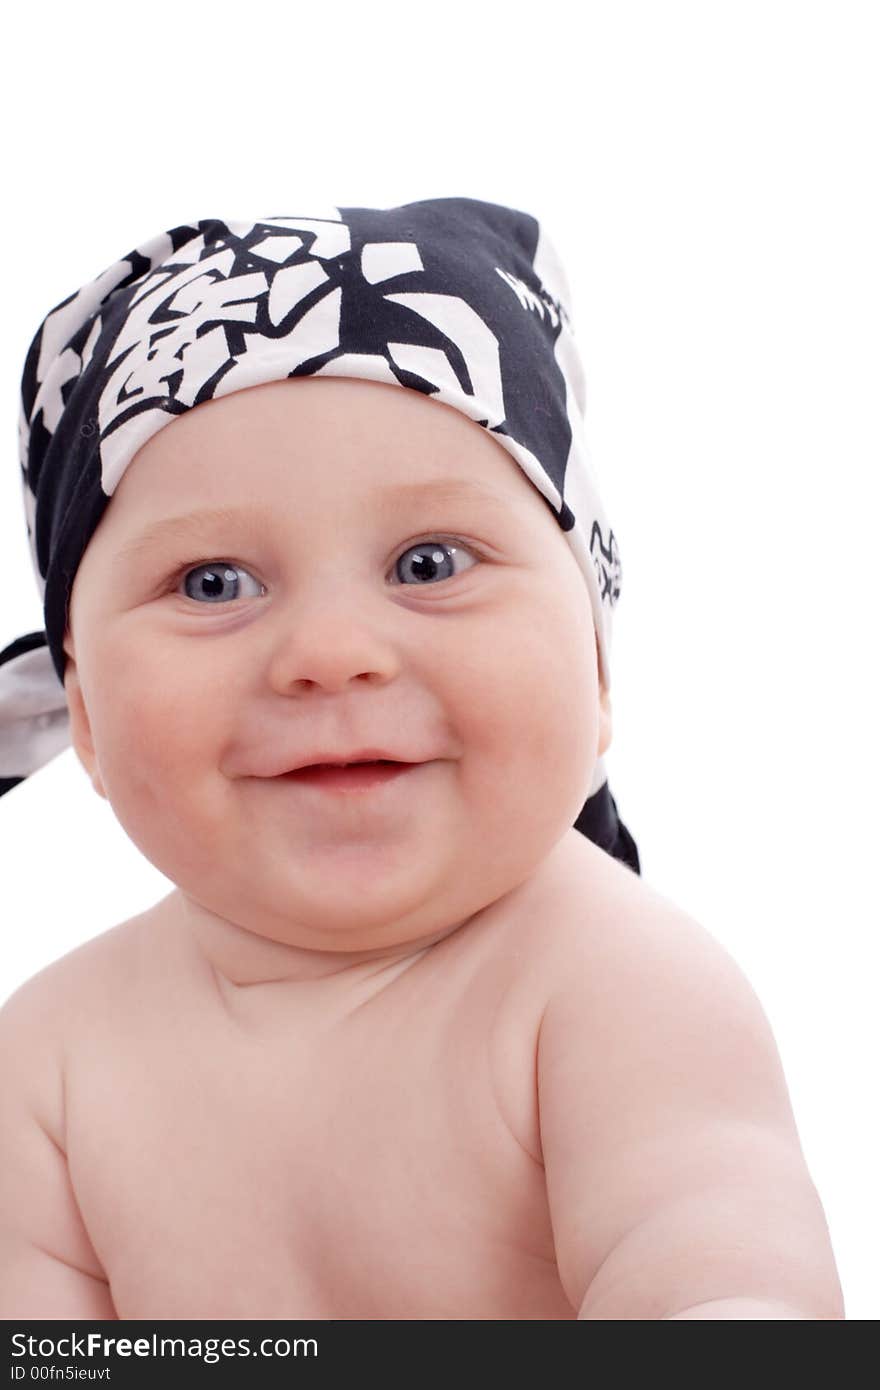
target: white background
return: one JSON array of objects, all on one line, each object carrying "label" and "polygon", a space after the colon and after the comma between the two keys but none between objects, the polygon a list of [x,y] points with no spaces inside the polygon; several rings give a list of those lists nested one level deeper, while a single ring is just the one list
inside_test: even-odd
[{"label": "white background", "polygon": [[[520,207],[546,223],[567,268],[588,384],[588,436],[624,567],[613,654],[614,743],[607,757],[612,793],[640,848],[644,878],[695,916],[738,959],[763,1003],[780,1048],[808,1166],[825,1205],[850,1319],[880,1315],[878,1086],[877,653],[878,359],[880,355],[877,5],[834,1],[539,4],[201,6],[27,9],[6,52],[2,102],[7,197],[2,239],[4,293],[0,401],[6,441],[0,479],[0,532],[5,580],[0,601],[0,645],[44,625],[27,549],[16,452],[17,392],[24,355],[41,318],[57,302],[149,236],[191,218],[293,214],[321,204],[387,206],[428,197],[466,195]],[[135,850],[69,750],[0,801],[1,997],[53,958],[163,896],[171,885]]]}]

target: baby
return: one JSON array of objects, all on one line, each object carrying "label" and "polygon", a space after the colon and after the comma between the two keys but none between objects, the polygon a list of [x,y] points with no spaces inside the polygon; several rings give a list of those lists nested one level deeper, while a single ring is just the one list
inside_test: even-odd
[{"label": "baby", "polygon": [[[845,1315],[825,1218],[804,1160],[772,1030],[740,969],[707,931],[642,881],[633,839],[617,819],[602,760],[611,740],[607,624],[618,578],[578,444],[573,403],[580,390],[559,265],[535,220],[496,205],[445,198],[390,210],[334,209],[319,219],[263,219],[245,247],[244,224],[203,223],[158,237],[65,306],[82,321],[34,341],[30,366],[51,352],[56,386],[23,403],[30,449],[46,448],[27,522],[46,599],[47,641],[0,654],[0,672],[30,680],[30,719],[19,718],[20,778],[51,754],[36,736],[61,736],[36,664],[50,655],[76,755],[134,843],[176,887],[153,907],[99,935],[31,978],[0,1008],[0,1318],[10,1319],[839,1319]],[[204,309],[221,278],[206,263],[233,243],[238,287],[226,262],[223,312]],[[514,361],[534,432],[510,428]],[[216,326],[209,388],[194,389],[194,365]],[[76,389],[101,367],[101,403],[77,405]],[[478,310],[478,246],[498,272]],[[67,440],[54,466],[48,434]],[[570,469],[551,473],[561,443]]]}]

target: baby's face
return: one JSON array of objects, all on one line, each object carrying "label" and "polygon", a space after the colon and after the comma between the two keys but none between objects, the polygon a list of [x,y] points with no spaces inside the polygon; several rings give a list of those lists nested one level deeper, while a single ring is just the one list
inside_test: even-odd
[{"label": "baby's face", "polygon": [[[198,406],[159,430],[130,465],[85,553],[73,589],[65,682],[77,755],[134,843],[203,915],[289,945],[329,951],[381,950],[436,938],[525,881],[573,824],[587,794],[596,758],[611,740],[608,701],[598,682],[597,651],[586,584],[548,506],[496,439],[456,410],[411,390],[352,379],[315,377],[256,386]],[[337,795],[272,774],[295,763],[372,747],[421,765],[361,795]],[[169,518],[222,508],[224,513],[176,534],[149,535]]]}]

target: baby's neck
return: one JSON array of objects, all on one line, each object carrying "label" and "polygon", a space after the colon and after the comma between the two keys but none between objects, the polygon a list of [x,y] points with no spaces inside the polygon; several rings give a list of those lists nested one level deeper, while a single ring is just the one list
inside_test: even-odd
[{"label": "baby's neck", "polygon": [[198,951],[229,984],[240,987],[277,982],[297,983],[335,977],[353,980],[403,969],[425,954],[434,944],[467,925],[473,918],[457,922],[430,936],[418,940],[357,951],[315,949],[268,938],[218,915],[176,888],[158,907],[177,917]]}]

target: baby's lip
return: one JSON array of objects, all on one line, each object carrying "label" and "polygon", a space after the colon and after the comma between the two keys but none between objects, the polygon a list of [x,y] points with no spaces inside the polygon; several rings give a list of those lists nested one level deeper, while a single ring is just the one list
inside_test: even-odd
[{"label": "baby's lip", "polygon": [[292,783],[326,792],[362,793],[401,779],[421,765],[402,761],[381,761],[377,760],[344,765],[328,764],[307,766],[269,780]]},{"label": "baby's lip", "polygon": [[407,758],[398,753],[376,748],[369,748],[346,752],[319,750],[312,751],[284,764],[266,775],[273,776],[284,775],[308,768],[319,766],[337,766],[358,763],[386,762],[411,765],[425,760],[418,758]]}]

